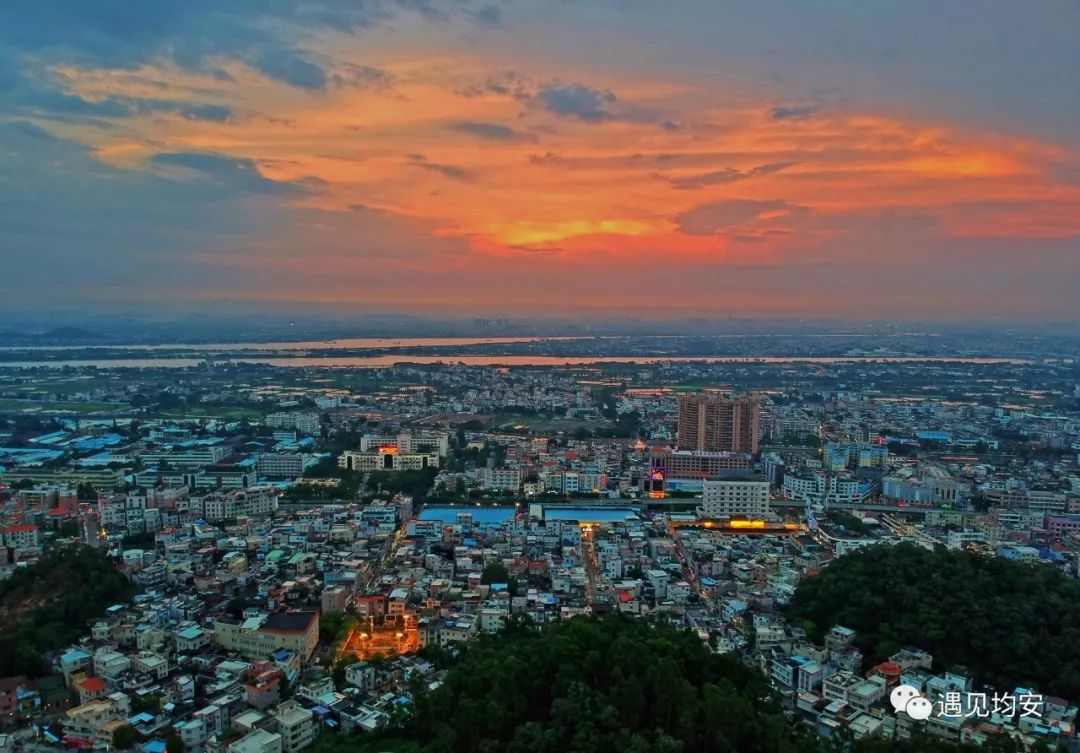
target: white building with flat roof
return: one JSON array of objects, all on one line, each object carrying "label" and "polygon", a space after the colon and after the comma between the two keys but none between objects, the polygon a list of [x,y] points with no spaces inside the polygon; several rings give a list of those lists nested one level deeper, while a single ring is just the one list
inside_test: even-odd
[{"label": "white building with flat roof", "polygon": [[762,518],[771,514],[770,503],[771,499],[770,482],[761,476],[760,478],[738,478],[714,480],[704,480],[702,487],[702,513],[709,518],[740,516]]},{"label": "white building with flat roof", "polygon": [[257,729],[229,745],[228,753],[283,753],[283,739],[282,735],[270,732],[264,729]]}]

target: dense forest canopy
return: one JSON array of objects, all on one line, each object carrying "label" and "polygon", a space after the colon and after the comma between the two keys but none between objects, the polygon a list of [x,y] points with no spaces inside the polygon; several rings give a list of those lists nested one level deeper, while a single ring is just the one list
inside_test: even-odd
[{"label": "dense forest canopy", "polygon": [[89,621],[101,615],[108,606],[118,602],[125,602],[136,592],[132,583],[109,562],[102,552],[87,546],[74,549],[50,549],[33,565],[16,569],[10,578],[0,583],[0,676],[23,674],[35,677],[49,670],[41,654],[61,648],[87,634]]},{"label": "dense forest canopy", "polygon": [[600,617],[579,617],[540,629],[514,623],[497,636],[487,636],[470,645],[439,688],[416,698],[412,715],[374,735],[322,735],[312,753],[639,753],[976,753],[1001,753],[1020,750],[1012,740],[1003,736],[982,747],[919,739],[895,741],[883,736],[855,741],[826,741],[805,725],[784,715],[771,695],[765,676],[733,655],[716,655],[693,634],[660,621],[612,615]]},{"label": "dense forest canopy", "polygon": [[436,753],[563,753],[570,751],[641,753],[648,751],[723,751],[792,753],[814,750],[818,743],[811,733],[793,728],[770,699],[765,678],[733,657],[713,654],[695,635],[654,621],[636,620],[616,615],[590,619],[578,618],[540,630],[514,624],[498,636],[483,638],[470,647],[439,688],[416,699],[414,712],[402,727],[375,736],[327,738],[319,742],[322,750],[344,752],[421,750]]},{"label": "dense forest canopy", "polygon": [[879,662],[904,646],[914,646],[932,653],[935,669],[965,668],[975,680],[1008,689],[1021,685],[1074,700],[1080,698],[1080,583],[1069,579],[1045,564],[1027,565],[961,551],[929,550],[910,544],[866,548],[833,561],[816,576],[802,580],[788,609],[788,618],[796,625],[804,623],[819,637],[833,625],[841,625],[857,630],[857,644],[871,662]]}]

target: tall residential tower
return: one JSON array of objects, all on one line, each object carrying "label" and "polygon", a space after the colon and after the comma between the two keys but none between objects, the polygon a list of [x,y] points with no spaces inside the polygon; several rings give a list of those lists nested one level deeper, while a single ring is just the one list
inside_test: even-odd
[{"label": "tall residential tower", "polygon": [[760,405],[757,396],[728,397],[718,391],[707,391],[702,393],[680,395],[678,401],[677,449],[684,450],[757,453],[759,441]]}]

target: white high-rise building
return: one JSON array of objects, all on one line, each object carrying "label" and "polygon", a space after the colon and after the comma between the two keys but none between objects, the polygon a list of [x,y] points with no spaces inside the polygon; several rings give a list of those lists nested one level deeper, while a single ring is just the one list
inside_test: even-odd
[{"label": "white high-rise building", "polygon": [[771,494],[769,481],[764,478],[751,477],[703,481],[702,512],[707,518],[720,517],[743,516],[758,518],[766,517],[771,513],[770,506]]}]

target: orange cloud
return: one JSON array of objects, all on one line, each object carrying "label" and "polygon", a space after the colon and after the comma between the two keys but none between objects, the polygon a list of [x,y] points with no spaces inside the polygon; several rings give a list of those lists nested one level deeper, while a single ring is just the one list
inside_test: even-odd
[{"label": "orange cloud", "polygon": [[[111,132],[69,124],[66,131],[95,147],[98,158],[134,169],[145,169],[154,154],[164,151],[204,151],[253,160],[264,177],[277,182],[319,178],[324,188],[292,199],[299,206],[340,212],[357,205],[390,211],[434,226],[436,237],[459,238],[480,254],[502,256],[536,253],[609,258],[660,251],[673,255],[709,255],[731,261],[774,258],[785,248],[843,235],[844,218],[882,212],[909,212],[933,218],[937,229],[947,235],[1059,238],[1080,232],[1080,188],[1054,178],[1056,168],[1078,158],[1051,144],[937,124],[923,124],[870,113],[808,108],[789,118],[749,95],[704,91],[665,81],[611,80],[582,85],[560,83],[559,98],[542,99],[546,78],[523,79],[462,94],[502,65],[468,56],[407,59],[399,57],[366,62],[380,70],[379,85],[338,84],[317,92],[288,87],[239,64],[224,64],[229,78],[201,76],[162,64],[123,71],[64,68],[54,70],[69,92],[94,101],[114,97],[229,107],[231,116],[214,122],[156,108],[118,121]],[[759,206],[762,210],[710,224],[705,217],[709,207]],[[731,101],[702,106],[721,96]]]}]

